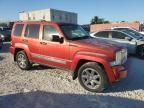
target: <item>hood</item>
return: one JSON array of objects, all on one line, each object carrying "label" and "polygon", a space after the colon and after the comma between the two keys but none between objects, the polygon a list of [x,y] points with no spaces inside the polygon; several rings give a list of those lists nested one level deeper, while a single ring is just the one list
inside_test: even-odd
[{"label": "hood", "polygon": [[72,42],[82,47],[88,47],[92,48],[105,50],[110,51],[116,51],[121,49],[123,47],[119,45],[115,42],[103,39],[93,38],[89,38],[87,39],[83,39]]}]

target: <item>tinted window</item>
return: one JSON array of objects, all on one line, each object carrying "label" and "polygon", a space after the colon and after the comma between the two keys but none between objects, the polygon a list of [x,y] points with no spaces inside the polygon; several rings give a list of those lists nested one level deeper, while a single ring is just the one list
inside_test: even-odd
[{"label": "tinted window", "polygon": [[21,36],[24,24],[17,24],[15,27],[14,31],[14,35],[17,36]]},{"label": "tinted window", "polygon": [[28,24],[26,28],[26,31],[25,35],[26,37],[35,38],[39,38],[39,34],[40,26],[39,24]]},{"label": "tinted window", "polygon": [[99,32],[94,35],[97,37],[108,38],[109,32],[107,31],[103,31],[105,32]]},{"label": "tinted window", "polygon": [[43,39],[48,41],[52,41],[52,35],[59,35],[59,34],[56,29],[56,28],[53,27],[49,25],[45,25],[43,31]]},{"label": "tinted window", "polygon": [[124,38],[128,36],[123,33],[119,32],[112,32],[112,38],[121,39],[126,39]]}]

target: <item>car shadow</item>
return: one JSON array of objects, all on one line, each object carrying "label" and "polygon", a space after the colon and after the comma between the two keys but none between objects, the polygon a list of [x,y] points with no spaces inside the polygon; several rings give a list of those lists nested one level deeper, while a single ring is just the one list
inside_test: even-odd
[{"label": "car shadow", "polygon": [[82,94],[68,94],[56,93],[40,91],[34,91],[36,92],[32,92],[22,93],[12,94],[0,96],[0,108],[143,108],[144,105],[144,101],[137,100],[133,99],[124,98],[111,96],[103,96],[95,94],[94,95]]},{"label": "car shadow", "polygon": [[1,49],[0,48],[0,53],[9,53],[10,42],[4,42]]},{"label": "car shadow", "polygon": [[140,90],[144,90],[144,69],[143,71],[144,67],[143,69],[144,65],[144,60],[136,58],[137,57],[129,57],[126,65],[128,72],[128,77],[125,79],[123,79],[115,84],[111,87],[108,89],[104,91],[107,92],[116,92],[127,91]]},{"label": "car shadow", "polygon": [[30,70],[43,70],[52,69],[56,69],[54,67],[46,66],[47,65],[34,64],[31,68]]},{"label": "car shadow", "polygon": [[6,58],[2,56],[0,56],[0,61],[1,61]]}]

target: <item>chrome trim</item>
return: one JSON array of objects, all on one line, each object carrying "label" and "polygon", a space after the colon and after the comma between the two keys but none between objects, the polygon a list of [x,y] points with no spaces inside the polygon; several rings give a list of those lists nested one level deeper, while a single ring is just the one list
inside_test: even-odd
[{"label": "chrome trim", "polygon": [[105,56],[107,55],[98,53],[88,52],[78,52],[78,54],[86,54],[96,56],[107,57]]},{"label": "chrome trim", "polygon": [[59,63],[62,64],[67,64],[67,60],[62,59],[54,57],[41,55],[40,54],[32,53],[32,57],[42,59],[46,61]]}]

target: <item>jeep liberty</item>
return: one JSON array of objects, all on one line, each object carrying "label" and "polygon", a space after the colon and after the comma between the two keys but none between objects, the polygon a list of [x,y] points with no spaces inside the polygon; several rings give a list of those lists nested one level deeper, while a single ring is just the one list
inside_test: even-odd
[{"label": "jeep liberty", "polygon": [[124,65],[127,60],[127,49],[124,48],[118,45],[113,42],[103,40],[90,37],[88,33],[82,29],[82,27],[76,24],[57,23],[53,22],[41,21],[28,21],[26,22],[17,22],[14,24],[11,36],[11,44],[10,51],[13,55],[14,59],[22,70],[27,70],[31,68],[32,64],[37,63],[64,69],[72,71],[72,78],[74,79],[78,78],[79,81],[82,87],[89,91],[94,92],[101,92],[110,85],[115,82],[127,77],[127,71],[124,66]]}]

